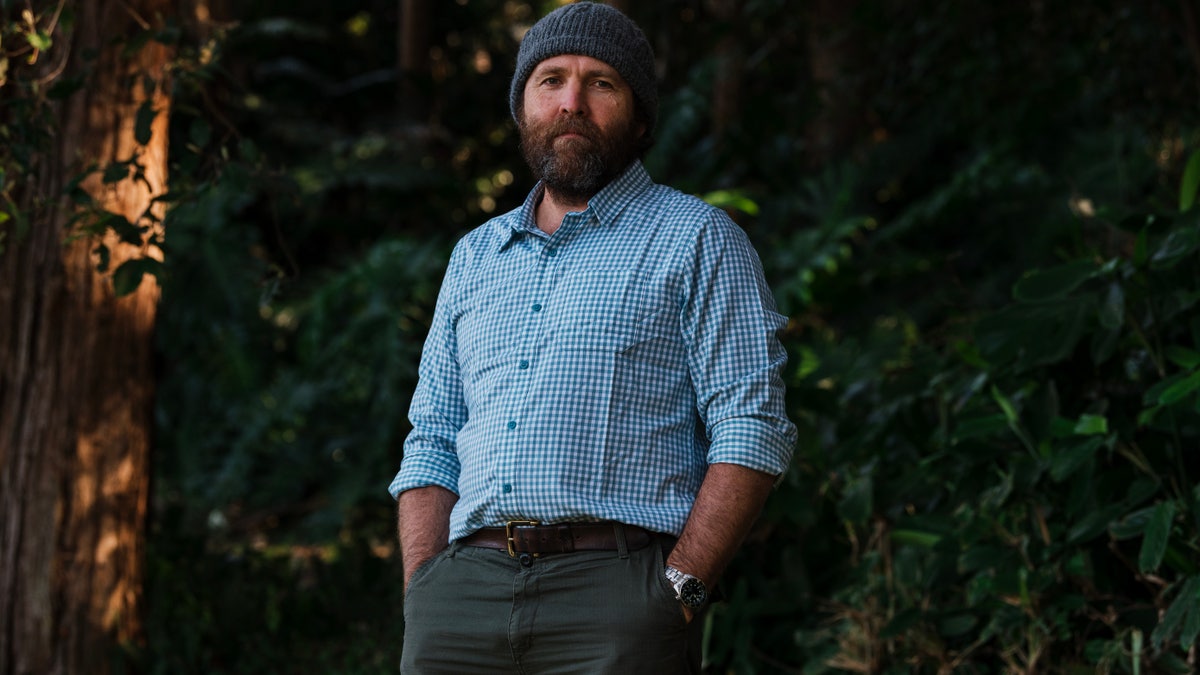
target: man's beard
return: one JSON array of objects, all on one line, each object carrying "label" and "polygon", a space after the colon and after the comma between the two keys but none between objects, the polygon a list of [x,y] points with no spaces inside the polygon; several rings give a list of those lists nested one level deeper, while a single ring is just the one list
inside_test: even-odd
[{"label": "man's beard", "polygon": [[[640,144],[634,133],[632,119],[607,135],[593,123],[583,118],[560,116],[543,126],[533,127],[523,118],[519,126],[522,153],[534,176],[543,182],[550,191],[568,203],[580,204],[585,203],[625,169],[637,156],[641,149]],[[564,133],[576,133],[584,137],[563,140],[556,148],[556,139]]]}]

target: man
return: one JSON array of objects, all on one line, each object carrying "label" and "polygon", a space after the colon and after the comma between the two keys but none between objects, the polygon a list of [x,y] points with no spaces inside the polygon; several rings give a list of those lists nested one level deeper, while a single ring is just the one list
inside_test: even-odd
[{"label": "man", "polygon": [[638,159],[649,145],[657,113],[653,53],[641,30],[618,10],[584,1],[554,10],[530,29],[521,45],[509,96],[525,158],[539,181],[521,208],[490,221],[462,238],[451,257],[421,361],[402,465],[389,490],[397,499],[406,591],[404,673],[699,673],[699,612],[789,460],[796,432],[784,413],[780,372],[787,358],[775,334],[784,324],[764,281],[760,263],[744,233],[720,210],[651,181]]}]

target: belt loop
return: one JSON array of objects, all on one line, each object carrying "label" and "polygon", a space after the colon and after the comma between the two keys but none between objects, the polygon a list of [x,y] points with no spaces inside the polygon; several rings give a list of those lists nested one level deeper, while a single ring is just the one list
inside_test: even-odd
[{"label": "belt loop", "polygon": [[619,523],[613,523],[614,534],[620,559],[629,559],[629,550],[626,538],[626,533],[623,524]]}]

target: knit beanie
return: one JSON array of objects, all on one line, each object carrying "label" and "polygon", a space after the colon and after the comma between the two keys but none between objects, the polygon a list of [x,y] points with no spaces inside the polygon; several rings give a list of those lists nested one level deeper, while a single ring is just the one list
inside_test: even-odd
[{"label": "knit beanie", "polygon": [[565,54],[591,56],[612,66],[631,88],[636,102],[645,115],[649,133],[656,123],[658,102],[653,51],[642,30],[630,19],[618,10],[605,4],[590,2],[576,2],[556,9],[537,22],[526,34],[519,48],[516,67],[510,89],[510,110],[515,120],[527,80],[538,63],[548,58]]}]

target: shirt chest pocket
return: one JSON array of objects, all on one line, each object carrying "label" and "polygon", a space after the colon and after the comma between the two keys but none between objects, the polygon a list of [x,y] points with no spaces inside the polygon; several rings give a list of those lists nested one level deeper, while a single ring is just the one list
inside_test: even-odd
[{"label": "shirt chest pocket", "polygon": [[637,345],[653,341],[681,342],[677,310],[673,309],[666,285],[650,276],[617,269],[596,269],[579,272],[564,279],[556,288],[556,298],[563,308],[555,324],[555,343],[565,351],[590,351],[623,352],[637,351]]}]

